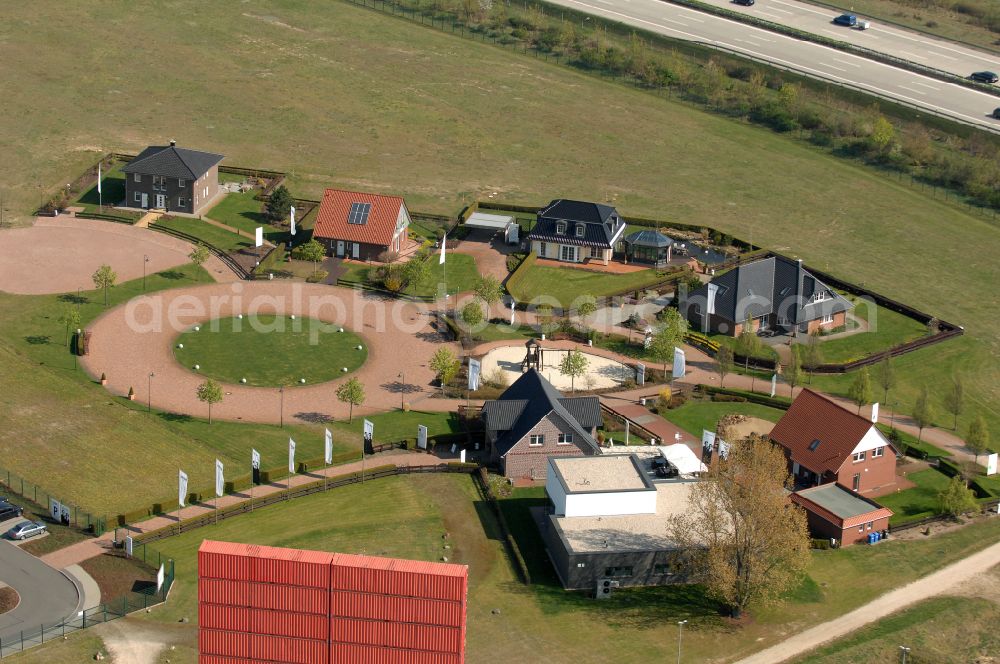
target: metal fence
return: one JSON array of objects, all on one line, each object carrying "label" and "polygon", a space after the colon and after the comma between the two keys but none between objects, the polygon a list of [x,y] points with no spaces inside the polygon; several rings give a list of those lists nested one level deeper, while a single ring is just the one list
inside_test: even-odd
[{"label": "metal fence", "polygon": [[50,505],[50,499],[54,499],[70,509],[70,525],[98,536],[104,533],[106,529],[106,521],[104,517],[98,517],[68,502],[65,497],[54,494],[48,490],[8,470],[0,468],[0,483],[10,492],[34,503],[48,512]]}]

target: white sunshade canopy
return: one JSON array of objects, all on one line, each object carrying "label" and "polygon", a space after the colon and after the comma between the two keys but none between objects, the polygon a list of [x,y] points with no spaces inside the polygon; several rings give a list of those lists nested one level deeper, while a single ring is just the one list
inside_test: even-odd
[{"label": "white sunshade canopy", "polygon": [[663,457],[678,469],[678,473],[682,475],[707,472],[707,468],[693,451],[687,445],[680,443],[660,447],[660,451]]},{"label": "white sunshade canopy", "polygon": [[473,228],[500,230],[505,229],[514,222],[513,217],[502,215],[498,215],[476,212],[470,216],[464,225]]}]

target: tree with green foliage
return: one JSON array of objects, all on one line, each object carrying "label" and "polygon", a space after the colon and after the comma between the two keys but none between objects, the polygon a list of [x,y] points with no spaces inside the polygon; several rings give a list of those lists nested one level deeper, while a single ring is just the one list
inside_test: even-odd
[{"label": "tree with green foliage", "polygon": [[589,365],[589,362],[585,355],[578,349],[574,349],[563,356],[559,368],[560,374],[571,377],[571,392],[575,392],[575,378],[585,374]]},{"label": "tree with green foliage", "polygon": [[485,317],[481,305],[476,301],[470,301],[461,309],[461,317],[463,321],[469,328],[473,328],[481,323]]},{"label": "tree with green foliage", "polygon": [[883,390],[883,404],[886,404],[889,391],[895,386],[895,375],[894,368],[891,363],[891,354],[887,351],[877,366],[875,377],[879,385]]},{"label": "tree with green foliage", "polygon": [[188,256],[192,263],[198,266],[202,266],[208,259],[210,255],[209,249],[203,244],[200,242]]},{"label": "tree with green foliage", "polygon": [[109,303],[109,299],[108,290],[116,284],[117,279],[117,275],[109,264],[102,264],[92,276],[92,280],[96,288],[104,290],[105,308]]},{"label": "tree with green foliage", "polygon": [[591,299],[579,304],[576,310],[577,315],[583,323],[587,318],[596,312],[596,303]]},{"label": "tree with green foliage", "polygon": [[486,275],[481,275],[474,288],[475,295],[486,304],[487,310],[487,318],[492,314],[491,309],[492,305],[500,301],[503,294],[503,287],[500,281],[494,275],[488,274]]},{"label": "tree with green foliage", "polygon": [[877,150],[883,153],[888,152],[894,143],[895,135],[895,130],[892,124],[883,116],[880,113],[875,119],[873,123],[873,130],[871,136],[872,143]]},{"label": "tree with green foliage", "polygon": [[716,359],[717,361],[717,371],[720,376],[720,386],[724,387],[724,382],[727,375],[732,372],[734,359],[732,348],[725,344],[721,344],[719,348]]},{"label": "tree with green foliage", "polygon": [[196,392],[198,400],[208,405],[208,409],[209,423],[212,424],[212,409],[213,405],[222,402],[224,395],[223,390],[220,384],[211,379],[208,379],[199,385]]},{"label": "tree with green foliage", "polygon": [[792,485],[784,452],[765,437],[753,435],[747,439],[731,441],[727,457],[712,465],[706,480],[692,484],[687,510],[670,518],[667,531],[672,539],[693,556],[693,580],[703,583],[710,595],[728,606],[733,616],[737,618],[750,607],[767,605],[776,601],[799,582],[810,561],[810,543],[805,511],[787,501],[787,490]]},{"label": "tree with green foliage", "polygon": [[803,368],[809,373],[809,383],[811,384],[814,371],[824,362],[822,349],[820,343],[820,335],[818,330],[810,334],[804,348],[802,360]]},{"label": "tree with green foliage", "polygon": [[318,269],[318,263],[326,258],[326,250],[323,244],[313,238],[310,241],[300,245],[293,250],[293,256],[298,259],[312,262],[314,265],[314,274]]},{"label": "tree with green foliage", "polygon": [[443,395],[445,386],[454,379],[461,367],[461,362],[447,347],[441,347],[435,352],[430,361],[429,365],[440,382],[441,389]]},{"label": "tree with green foliage", "polygon": [[647,352],[653,359],[662,363],[664,374],[666,374],[666,365],[674,359],[674,349],[682,343],[688,328],[688,323],[676,308],[666,307],[661,313],[659,326],[652,336]]},{"label": "tree with green foliage", "polygon": [[281,221],[290,216],[290,209],[294,203],[294,199],[288,189],[283,185],[279,185],[272,190],[265,207],[265,216],[273,222],[277,221]]},{"label": "tree with green foliage", "polygon": [[849,389],[849,397],[858,407],[857,413],[860,414],[862,407],[866,404],[871,402],[872,396],[872,388],[867,367],[863,367],[857,374]]},{"label": "tree with green foliage", "polygon": [[944,396],[944,405],[946,412],[953,415],[953,430],[957,430],[958,418],[961,414],[964,408],[964,387],[960,376],[955,374],[946,389]]},{"label": "tree with green foliage", "polygon": [[966,447],[975,454],[975,460],[978,465],[978,457],[989,449],[990,437],[986,422],[981,414],[977,414],[970,425],[966,437]]},{"label": "tree with green foliage", "polygon": [[80,312],[78,307],[67,303],[63,308],[58,319],[59,322],[64,323],[65,329],[64,345],[68,346],[70,330],[75,330],[79,328],[81,321]]},{"label": "tree with green foliage", "polygon": [[404,264],[402,275],[408,286],[417,287],[429,279],[431,274],[431,263],[425,258],[419,257],[415,257]]},{"label": "tree with green foliage", "polygon": [[790,387],[790,397],[794,397],[794,388],[802,382],[802,367],[800,353],[798,344],[791,347],[791,355],[789,363],[785,367],[784,374],[784,378]]},{"label": "tree with green foliage", "polygon": [[922,442],[922,431],[927,427],[932,425],[934,417],[934,410],[930,398],[928,386],[923,385],[919,393],[913,409],[912,416],[919,429],[918,442]]},{"label": "tree with green foliage", "polygon": [[342,403],[347,403],[349,406],[349,423],[353,421],[353,407],[362,405],[366,399],[364,386],[357,377],[353,377],[336,388],[336,397]]},{"label": "tree with green foliage", "polygon": [[941,513],[950,515],[955,518],[977,509],[978,505],[974,491],[968,488],[965,482],[960,476],[956,475],[951,478],[945,488],[938,493],[938,508]]}]

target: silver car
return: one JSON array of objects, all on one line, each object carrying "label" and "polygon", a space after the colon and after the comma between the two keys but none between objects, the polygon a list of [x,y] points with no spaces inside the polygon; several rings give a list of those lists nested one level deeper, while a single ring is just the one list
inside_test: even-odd
[{"label": "silver car", "polygon": [[24,521],[11,528],[7,533],[8,537],[17,540],[22,540],[45,533],[47,531],[47,527],[45,523],[40,521],[33,522],[29,521]]}]

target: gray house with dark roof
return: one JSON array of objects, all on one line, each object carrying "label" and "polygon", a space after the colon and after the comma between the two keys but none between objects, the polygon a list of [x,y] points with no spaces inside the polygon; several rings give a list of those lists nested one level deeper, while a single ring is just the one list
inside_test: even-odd
[{"label": "gray house with dark roof", "polygon": [[149,146],[121,169],[125,173],[126,207],[163,210],[197,215],[204,211],[207,205],[214,201],[219,192],[218,165],[224,159],[222,155],[176,147],[175,140],[167,146]]},{"label": "gray house with dark roof", "polygon": [[491,462],[500,465],[506,477],[514,479],[545,479],[548,468],[548,458],[552,456],[587,456],[599,454],[599,447],[594,437],[597,428],[602,422],[599,400],[596,396],[564,397],[535,369],[529,369],[497,399],[485,401],[482,411],[487,447]]},{"label": "gray house with dark roof", "polygon": [[532,249],[538,257],[578,263],[599,259],[606,266],[611,259],[615,246],[620,240],[627,225],[613,207],[596,203],[559,199],[553,201],[538,212],[536,225],[529,234]]},{"label": "gray house with dark roof", "polygon": [[680,298],[679,303],[680,309],[695,330],[738,336],[749,316],[754,330],[772,328],[789,333],[810,334],[819,329],[833,329],[846,324],[846,312],[854,305],[802,267],[802,261],[775,255],[742,265],[716,277],[710,282]]}]

